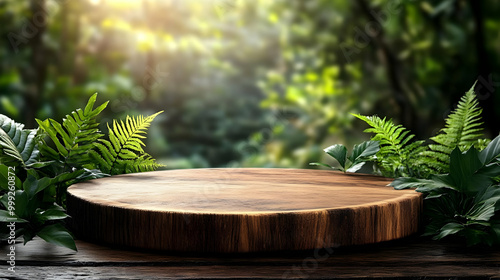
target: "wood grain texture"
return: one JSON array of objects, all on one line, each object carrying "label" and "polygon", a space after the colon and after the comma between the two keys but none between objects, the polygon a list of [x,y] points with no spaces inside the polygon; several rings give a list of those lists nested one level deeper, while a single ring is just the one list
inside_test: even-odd
[{"label": "wood grain texture", "polygon": [[203,252],[249,252],[308,249],[380,242],[404,237],[417,232],[422,204],[422,195],[411,190],[398,191],[386,186],[390,181],[384,178],[366,175],[352,174],[347,175],[331,171],[315,170],[242,168],[238,169],[196,169],[163,171],[121,175],[79,183],[69,188],[67,200],[68,212],[73,218],[73,228],[81,238],[123,246],[172,251]]}]

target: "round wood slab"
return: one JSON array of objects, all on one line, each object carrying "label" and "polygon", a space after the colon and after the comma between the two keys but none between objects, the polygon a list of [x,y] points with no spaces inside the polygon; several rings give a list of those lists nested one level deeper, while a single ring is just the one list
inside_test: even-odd
[{"label": "round wood slab", "polygon": [[121,175],[98,179],[76,184],[68,188],[67,203],[68,214],[73,217],[73,227],[76,233],[83,238],[123,246],[174,251],[207,252],[248,252],[286,250],[298,250],[380,242],[404,237],[417,232],[422,206],[422,195],[412,190],[395,190],[387,185],[391,180],[375,176],[356,174],[347,174],[322,170],[245,168],[222,168],[218,169],[189,169],[151,172]]}]

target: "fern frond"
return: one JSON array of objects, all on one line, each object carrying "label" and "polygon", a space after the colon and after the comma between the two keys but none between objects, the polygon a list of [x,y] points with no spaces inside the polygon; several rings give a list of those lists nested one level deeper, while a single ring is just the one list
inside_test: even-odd
[{"label": "fern frond", "polygon": [[449,170],[449,156],[455,147],[459,147],[463,152],[473,146],[480,147],[485,145],[484,140],[479,140],[483,135],[481,117],[482,110],[479,106],[474,90],[475,83],[471,88],[460,100],[456,109],[447,117],[445,127],[441,130],[439,134],[431,138],[436,144],[429,145],[430,150],[423,154],[430,159],[430,165],[436,168],[438,173],[447,173]]},{"label": "fern frond", "polygon": [[364,116],[357,114],[352,114],[356,117],[366,122],[371,127],[363,131],[375,134],[370,140],[380,141],[380,150],[377,154],[377,162],[382,169],[382,173],[386,176],[394,177],[399,176],[409,176],[416,172],[422,172],[426,171],[420,166],[420,155],[425,151],[426,147],[422,146],[424,141],[417,141],[411,142],[415,136],[408,130],[401,125],[395,125],[392,120],[382,119],[377,116]]},{"label": "fern frond", "polygon": [[93,149],[93,143],[103,136],[100,132],[98,128],[99,123],[96,121],[96,117],[105,109],[109,101],[106,102],[94,109],[93,108],[98,94],[96,93],[90,97],[85,109],[78,109],[69,114],[64,117],[62,124],[52,119],[48,119],[43,121],[36,119],[42,131],[50,138],[56,149],[52,149],[49,145],[43,145],[42,154],[45,157],[52,160],[60,160],[71,166],[82,166],[90,163],[89,151]]},{"label": "fern frond", "polygon": [[16,122],[4,115],[0,115],[0,164],[8,164],[19,165],[26,167],[37,162],[39,157],[39,151],[35,137],[37,133],[37,129],[24,129],[24,125]]},{"label": "fern frond", "polygon": [[162,165],[158,164],[155,159],[150,156],[149,154],[145,153],[140,157],[134,160],[130,161],[125,161],[125,169],[126,173],[133,173],[140,172],[153,171],[160,167],[162,167]]},{"label": "fern frond", "polygon": [[94,148],[90,153],[91,157],[96,161],[100,169],[104,172],[113,175],[117,174],[150,171],[154,170],[161,166],[148,154],[144,152],[143,147],[145,145],[142,140],[155,117],[164,111],[161,111],[147,117],[141,116],[133,117],[127,116],[125,122],[113,120],[113,127],[111,128],[108,123],[109,140],[103,139],[99,139]]}]

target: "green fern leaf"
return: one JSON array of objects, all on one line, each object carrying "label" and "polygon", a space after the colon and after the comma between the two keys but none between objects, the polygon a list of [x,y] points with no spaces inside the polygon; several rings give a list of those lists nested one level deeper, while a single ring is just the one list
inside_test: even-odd
[{"label": "green fern leaf", "polygon": [[479,106],[474,90],[475,83],[471,88],[460,100],[456,109],[447,117],[445,127],[441,130],[439,134],[431,138],[436,144],[429,145],[430,151],[423,153],[430,161],[429,165],[437,168],[436,173],[447,173],[449,170],[449,157],[452,151],[458,146],[463,152],[473,146],[479,147],[484,147],[487,142],[480,139],[483,135],[481,117],[482,110]]},{"label": "green fern leaf", "polygon": [[91,157],[96,161],[100,169],[104,172],[112,175],[126,173],[150,171],[156,170],[160,165],[148,154],[143,151],[144,142],[140,139],[144,139],[148,129],[153,121],[163,110],[147,117],[141,116],[133,117],[127,116],[125,122],[113,120],[113,127],[111,128],[108,123],[109,140],[103,139],[99,139],[94,148],[90,153]]},{"label": "green fern leaf", "polygon": [[162,167],[162,165],[158,164],[155,159],[154,159],[148,154],[143,154],[142,156],[134,160],[130,161],[126,161],[126,163],[125,167],[126,173],[133,173],[140,172],[153,171],[160,167]]},{"label": "green fern leaf", "polygon": [[412,176],[417,172],[426,172],[426,168],[422,167],[420,155],[425,151],[426,147],[422,146],[424,141],[417,141],[411,142],[415,136],[408,130],[401,125],[395,125],[392,120],[382,119],[377,116],[364,116],[357,114],[352,114],[356,117],[366,122],[371,127],[363,131],[375,134],[371,140],[380,141],[380,150],[377,154],[377,163],[382,170],[383,175],[392,177],[405,176]]},{"label": "green fern leaf", "polygon": [[37,162],[39,157],[39,152],[36,140],[37,130],[35,129],[24,129],[24,125],[16,122],[4,115],[0,115],[0,163],[5,164],[22,165],[20,166],[26,167]]},{"label": "green fern leaf", "polygon": [[89,152],[94,147],[93,143],[103,136],[98,129],[98,123],[95,118],[106,108],[108,101],[93,109],[98,94],[96,93],[90,97],[90,98],[84,110],[80,109],[75,110],[64,118],[62,124],[52,119],[48,119],[43,121],[36,119],[36,120],[44,134],[50,138],[56,149],[56,151],[44,142],[42,151],[42,155],[47,158],[53,160],[59,160],[71,166],[81,166],[90,164]]}]

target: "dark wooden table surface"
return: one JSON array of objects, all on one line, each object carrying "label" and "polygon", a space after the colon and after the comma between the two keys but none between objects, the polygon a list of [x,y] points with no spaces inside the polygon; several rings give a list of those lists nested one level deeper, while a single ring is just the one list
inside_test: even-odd
[{"label": "dark wooden table surface", "polygon": [[479,247],[469,248],[456,243],[437,242],[417,237],[378,244],[306,251],[257,254],[189,254],[149,252],[108,247],[77,240],[78,252],[73,251],[48,244],[38,239],[24,246],[18,243],[16,247],[16,273],[9,272],[6,260],[7,245],[0,246],[4,261],[0,262],[0,279],[225,279],[293,279],[297,278],[318,279],[348,278],[365,279],[500,279],[500,248]]}]

